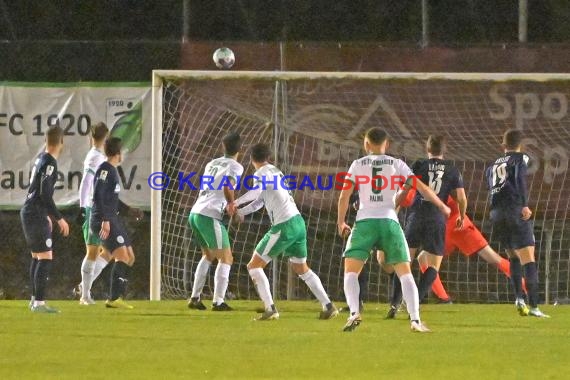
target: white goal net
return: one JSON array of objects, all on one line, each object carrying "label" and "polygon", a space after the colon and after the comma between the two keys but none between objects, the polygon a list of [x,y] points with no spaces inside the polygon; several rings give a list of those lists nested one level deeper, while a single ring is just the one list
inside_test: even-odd
[{"label": "white goal net", "polygon": [[[153,192],[151,298],[184,298],[188,296],[195,268],[202,255],[187,224],[188,214],[198,194],[188,183],[198,187],[198,178],[208,161],[221,155],[221,138],[230,131],[240,132],[244,143],[241,161],[248,175],[254,171],[248,160],[248,146],[261,141],[270,143],[275,153],[274,163],[285,173],[301,178],[308,176],[316,186],[318,177],[323,188],[331,185],[335,173],[347,170],[352,161],[362,155],[362,135],[369,127],[383,127],[391,137],[390,154],[405,158],[408,163],[425,156],[424,141],[431,133],[448,137],[447,158],[455,161],[463,174],[469,204],[468,214],[485,235],[494,249],[501,252],[488,220],[488,194],[484,180],[484,168],[501,153],[500,137],[507,128],[518,128],[524,132],[526,150],[532,159],[528,181],[530,185],[530,206],[533,211],[542,300],[563,302],[569,298],[570,252],[570,196],[568,172],[568,154],[570,146],[570,115],[568,111],[570,80],[568,75],[332,73],[154,71],[153,163],[156,171],[164,171],[171,180],[166,190]],[[334,300],[343,300],[342,253],[343,243],[336,233],[336,205],[339,191],[333,189],[312,189],[308,186],[294,191],[294,197],[307,224],[309,262]],[[461,302],[508,302],[512,297],[508,281],[497,269],[478,258],[456,253],[444,259],[441,271],[442,281],[453,298]],[[256,298],[255,290],[248,276],[246,267],[255,246],[270,226],[268,218],[260,211],[240,225],[229,229],[234,257],[228,292],[240,299]],[[267,271],[278,298],[304,299],[310,297],[296,279],[289,274],[286,261],[282,260]],[[369,301],[386,302],[389,288],[388,279],[374,259],[369,261],[366,297]],[[214,277],[212,272],[204,292],[212,291]]]}]

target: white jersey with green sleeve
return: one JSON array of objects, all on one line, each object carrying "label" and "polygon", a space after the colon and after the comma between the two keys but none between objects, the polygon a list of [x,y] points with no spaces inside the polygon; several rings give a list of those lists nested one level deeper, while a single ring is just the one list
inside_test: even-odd
[{"label": "white jersey with green sleeve", "polygon": [[[398,221],[395,202],[397,193],[401,190],[401,185],[411,177],[413,176],[413,172],[406,163],[399,159],[386,155],[369,155],[354,161],[349,169],[347,179],[355,183],[359,182],[359,208],[357,213],[356,220],[371,219],[383,219],[387,218]],[[367,184],[363,182],[367,179]]]},{"label": "white jersey with green sleeve", "polygon": [[285,222],[295,216],[300,214],[291,193],[286,189],[287,185],[283,183],[282,179],[284,175],[278,168],[270,164],[266,164],[257,170],[254,174],[255,180],[253,186],[255,189],[248,192],[236,200],[237,206],[251,202],[251,204],[237,211],[242,215],[246,215],[259,209],[264,204],[270,218],[272,225],[276,225]]},{"label": "white jersey with green sleeve", "polygon": [[191,210],[191,213],[199,214],[221,220],[227,203],[224,195],[223,186],[229,184],[231,179],[237,184],[244,170],[242,165],[232,158],[224,157],[220,157],[211,161],[206,165],[202,179],[199,196]]},{"label": "white jersey with green sleeve", "polygon": [[94,176],[98,168],[106,159],[105,154],[94,147],[92,147],[86,155],[83,166],[83,176],[80,185],[79,191],[80,207],[92,207],[93,185]]}]

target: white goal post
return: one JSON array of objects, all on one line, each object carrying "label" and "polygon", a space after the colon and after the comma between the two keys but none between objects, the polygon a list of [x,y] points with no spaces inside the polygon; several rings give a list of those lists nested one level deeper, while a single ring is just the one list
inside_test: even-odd
[{"label": "white goal post", "polygon": [[[481,175],[488,162],[499,154],[500,135],[506,128],[519,128],[525,132],[525,142],[534,161],[530,168],[531,206],[536,209],[534,215],[542,299],[569,299],[570,258],[570,230],[568,159],[570,148],[570,74],[454,73],[401,73],[154,70],[152,78],[152,172],[170,173],[203,170],[203,163],[215,157],[221,136],[230,130],[239,129],[247,142],[268,141],[275,151],[277,164],[284,172],[314,177],[328,175],[348,166],[360,154],[361,136],[365,129],[379,125],[388,131],[393,141],[391,153],[412,161],[423,156],[423,142],[429,134],[440,133],[448,137],[450,147],[447,157],[455,161],[464,174],[469,204],[468,213],[483,232],[490,238],[491,227],[488,221],[487,194]],[[173,184],[167,190],[151,190],[151,239],[150,300],[184,297],[200,254],[185,225],[188,210],[196,196],[187,189],[177,190]],[[309,260],[333,298],[340,298],[341,258],[342,245],[331,226],[338,192],[298,191],[294,195],[309,229]],[[449,291],[462,301],[505,302],[511,290],[499,273],[476,257],[469,259],[457,254],[443,261],[442,278]],[[262,215],[229,232],[236,256],[230,277],[230,291],[237,297],[248,298],[255,293],[243,268],[256,242],[269,227]],[[294,290],[296,279],[289,277],[284,266],[271,268],[273,284],[289,297],[304,298]],[[388,281],[370,260],[369,299],[383,301]],[[241,162],[246,168],[249,160],[244,156]],[[498,250],[498,242],[491,240],[491,246]]]}]

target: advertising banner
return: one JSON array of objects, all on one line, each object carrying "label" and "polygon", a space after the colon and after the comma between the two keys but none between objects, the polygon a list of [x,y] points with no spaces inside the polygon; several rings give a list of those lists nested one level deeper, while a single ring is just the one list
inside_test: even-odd
[{"label": "advertising banner", "polygon": [[109,126],[111,136],[122,138],[124,150],[123,162],[119,168],[121,187],[120,198],[129,205],[147,208],[150,204],[149,188],[146,184],[151,162],[151,93],[149,83],[0,83],[0,207],[14,209],[23,205],[30,182],[30,172],[36,156],[45,149],[45,134],[49,128],[58,125],[64,130],[64,148],[58,160],[58,179],[54,196],[57,205],[62,206],[78,203],[78,191],[83,173],[83,161],[90,148],[90,126],[101,121]]}]

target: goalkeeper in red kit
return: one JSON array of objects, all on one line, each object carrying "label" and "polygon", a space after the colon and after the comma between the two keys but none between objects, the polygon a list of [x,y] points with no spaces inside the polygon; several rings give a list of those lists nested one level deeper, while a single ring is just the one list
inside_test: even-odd
[{"label": "goalkeeper in red kit", "polygon": [[[488,263],[494,265],[508,278],[510,277],[509,261],[501,256],[492,249],[485,238],[479,230],[466,215],[463,222],[463,228],[460,229],[456,227],[456,222],[459,212],[456,202],[450,197],[447,204],[451,209],[451,214],[448,219],[446,229],[444,255],[448,256],[457,250],[467,257],[477,254]],[[444,303],[449,303],[451,301],[438,275],[432,286],[433,293]],[[424,256],[422,251],[418,256],[418,260],[422,273],[428,267]]]}]

